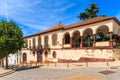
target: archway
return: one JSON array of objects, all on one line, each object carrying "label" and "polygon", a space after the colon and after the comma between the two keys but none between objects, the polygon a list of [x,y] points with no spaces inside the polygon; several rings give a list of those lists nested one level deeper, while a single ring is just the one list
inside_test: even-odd
[{"label": "archway", "polygon": [[42,51],[38,50],[37,53],[37,60],[38,64],[40,62],[42,62]]},{"label": "archway", "polygon": [[80,32],[79,31],[75,31],[73,34],[72,43],[72,47],[77,47],[75,48],[80,47],[80,43],[81,39],[80,36]]},{"label": "archway", "polygon": [[98,27],[96,31],[96,40],[97,42],[102,41],[109,41],[110,39],[109,29],[108,26],[104,25],[103,25],[99,27]]},{"label": "archway", "polygon": [[93,45],[93,30],[90,28],[88,28],[84,30],[83,35],[83,47],[92,47]]},{"label": "archway", "polygon": [[23,62],[27,62],[27,54],[25,53],[23,53]]},{"label": "archway", "polygon": [[67,33],[65,33],[64,38],[65,39],[64,44],[70,44],[70,35],[67,31]]}]

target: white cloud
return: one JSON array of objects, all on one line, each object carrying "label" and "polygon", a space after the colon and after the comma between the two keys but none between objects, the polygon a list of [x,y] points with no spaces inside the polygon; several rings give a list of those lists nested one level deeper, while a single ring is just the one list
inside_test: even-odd
[{"label": "white cloud", "polygon": [[44,30],[48,28],[47,27],[43,25],[39,24],[40,25],[32,24],[26,24],[24,25],[28,26],[32,28],[40,31],[40,30]]},{"label": "white cloud", "polygon": [[[21,26],[23,29],[24,34],[27,35],[31,33],[30,29],[31,30],[36,31],[43,30],[47,29],[47,28],[52,26],[60,21],[62,22],[63,21],[74,20],[71,18],[69,18],[74,16],[73,13],[77,13],[75,11],[70,13],[68,10],[72,9],[75,5],[76,7],[76,3],[75,1],[71,2],[73,0],[59,0],[61,1],[55,0],[11,0],[13,1],[9,0],[6,0],[7,1],[8,17],[16,21],[17,22],[18,22],[27,26],[28,26],[27,28],[23,26]],[[0,1],[0,16],[4,16],[6,15],[5,6],[5,0],[1,0]],[[83,1],[83,0],[79,0],[81,1]],[[78,0],[76,0],[78,1],[80,1]]]}]

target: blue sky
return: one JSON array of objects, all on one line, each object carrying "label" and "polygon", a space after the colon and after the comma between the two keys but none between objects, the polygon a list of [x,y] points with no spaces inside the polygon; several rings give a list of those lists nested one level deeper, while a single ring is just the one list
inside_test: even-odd
[{"label": "blue sky", "polygon": [[93,2],[97,4],[97,5],[100,9],[99,15],[100,14],[106,14],[108,16],[114,16],[120,19],[120,9],[119,4],[120,6],[120,0],[0,0],[0,19],[5,18],[10,19],[8,20],[13,20],[22,28],[24,35],[25,36],[41,31],[46,29],[54,25],[59,22],[60,22],[65,25],[67,25],[76,22],[80,21],[76,16],[81,12],[83,12],[85,8],[89,7],[89,3]]}]

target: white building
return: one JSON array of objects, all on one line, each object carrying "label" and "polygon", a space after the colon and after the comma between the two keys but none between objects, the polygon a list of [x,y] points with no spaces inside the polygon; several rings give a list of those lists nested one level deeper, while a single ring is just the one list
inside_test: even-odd
[{"label": "white building", "polygon": [[22,53],[21,63],[22,62],[27,62],[25,63],[36,62],[47,62],[45,61],[58,62],[77,61],[85,61],[86,59],[90,61],[104,61],[107,59],[112,61],[117,60],[120,58],[120,49],[118,48],[117,48],[120,44],[120,22],[114,17],[97,17],[95,18],[90,19],[80,22],[79,22],[65,26],[59,23],[53,26],[48,29],[41,32],[37,33],[24,37],[25,42],[27,47],[22,49],[21,53]]}]

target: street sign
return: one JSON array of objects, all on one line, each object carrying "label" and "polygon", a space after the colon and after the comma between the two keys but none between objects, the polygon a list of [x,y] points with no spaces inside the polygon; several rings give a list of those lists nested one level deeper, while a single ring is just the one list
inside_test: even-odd
[{"label": "street sign", "polygon": [[40,55],[41,53],[40,49],[39,51],[38,49],[37,54]]}]

